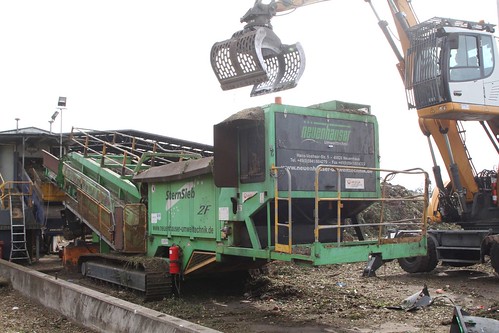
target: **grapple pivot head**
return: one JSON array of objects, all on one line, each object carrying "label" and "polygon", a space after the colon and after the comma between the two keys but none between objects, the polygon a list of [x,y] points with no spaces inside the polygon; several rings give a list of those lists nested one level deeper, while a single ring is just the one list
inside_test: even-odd
[{"label": "grapple pivot head", "polygon": [[211,51],[211,65],[224,91],[250,85],[254,85],[250,96],[267,94],[295,87],[304,70],[305,64],[305,56],[300,43],[289,45],[282,44],[280,40],[270,28],[264,27],[257,27],[250,29],[245,29],[234,34],[231,39],[220,42],[214,44]]}]

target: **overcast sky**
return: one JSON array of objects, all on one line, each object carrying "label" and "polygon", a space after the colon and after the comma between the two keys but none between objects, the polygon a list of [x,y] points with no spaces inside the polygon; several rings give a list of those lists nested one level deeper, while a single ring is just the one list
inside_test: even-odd
[{"label": "overcast sky", "polygon": [[[54,113],[59,95],[68,98],[68,109],[63,112],[62,131],[77,127],[103,130],[122,129],[135,129],[212,145],[213,126],[241,109],[272,103],[276,96],[281,96],[284,104],[304,106],[332,100],[337,100],[371,105],[380,125],[381,165],[389,169],[405,169],[419,166],[431,172],[432,166],[426,139],[420,132],[415,111],[407,110],[403,84],[395,67],[396,59],[384,38],[369,5],[363,0],[333,0],[301,8],[287,15],[275,17],[272,22],[276,33],[285,44],[301,43],[305,51],[307,66],[297,88],[276,94],[249,98],[251,87],[222,92],[210,64],[210,50],[213,43],[230,38],[233,33],[243,28],[238,19],[253,5],[254,0],[174,1],[156,1],[98,0],[77,1],[1,0],[0,5],[0,131],[16,128],[15,118],[20,118],[19,127],[33,126],[49,130],[49,118]],[[421,21],[437,16],[484,21],[497,24],[497,0],[412,0],[415,11]],[[495,152],[483,149],[484,135],[469,134],[468,145],[478,170],[491,169],[498,163]],[[390,22],[390,27],[395,31],[385,0],[372,0],[380,16]],[[53,127],[54,132],[60,132],[59,117]]]}]

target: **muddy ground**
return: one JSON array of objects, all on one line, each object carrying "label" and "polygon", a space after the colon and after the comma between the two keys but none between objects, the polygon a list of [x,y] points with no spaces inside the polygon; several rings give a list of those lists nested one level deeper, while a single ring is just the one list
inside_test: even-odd
[{"label": "muddy ground", "polygon": [[[364,263],[330,266],[317,268],[303,267],[285,263],[272,263],[265,272],[245,278],[238,276],[226,276],[222,278],[184,281],[181,286],[181,297],[173,297],[157,302],[144,303],[137,294],[60,272],[59,277],[78,283],[186,320],[228,333],[287,332],[334,332],[338,333],[355,332],[367,333],[376,332],[449,332],[454,306],[461,306],[475,316],[483,316],[499,319],[499,279],[488,265],[477,265],[465,268],[438,267],[434,272],[422,274],[408,274],[401,270],[396,262],[391,262],[378,269],[376,277],[361,277]],[[0,327],[2,332],[91,332],[72,323],[64,317],[52,311],[43,308],[7,287],[1,287],[0,292]],[[431,306],[412,312],[390,309],[401,305],[404,299],[422,290],[425,283],[434,302]]]},{"label": "muddy ground", "polygon": [[[366,278],[361,276],[364,264],[337,265],[319,268],[310,268],[281,263],[271,264],[267,274],[254,277],[243,283],[227,280],[184,282],[181,298],[146,304],[154,309],[229,333],[244,332],[364,332],[449,332],[454,305],[462,306],[474,315],[494,317],[499,320],[499,280],[488,267],[481,265],[466,269],[455,269],[440,267],[431,274],[410,275],[402,271],[394,261],[381,268],[376,277]],[[393,306],[400,306],[404,299],[422,290],[425,283],[435,301],[430,307],[411,312],[389,309]]]}]

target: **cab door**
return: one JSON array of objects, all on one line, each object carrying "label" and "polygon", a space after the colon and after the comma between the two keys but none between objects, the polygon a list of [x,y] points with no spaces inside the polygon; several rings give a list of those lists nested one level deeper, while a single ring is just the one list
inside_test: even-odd
[{"label": "cab door", "polygon": [[497,45],[494,40],[491,36],[482,36],[481,41],[481,49],[482,59],[484,78],[484,90],[485,106],[499,106],[499,70],[496,70],[495,64],[498,58],[498,52]]}]

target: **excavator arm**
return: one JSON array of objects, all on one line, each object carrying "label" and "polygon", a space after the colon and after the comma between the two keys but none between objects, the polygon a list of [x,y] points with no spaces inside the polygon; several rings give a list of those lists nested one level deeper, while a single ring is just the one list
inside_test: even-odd
[{"label": "excavator arm", "polygon": [[[408,108],[417,110],[421,131],[427,136],[434,163],[434,173],[439,195],[439,215],[445,220],[464,220],[487,210],[482,208],[476,208],[484,191],[490,193],[496,190],[491,180],[495,170],[488,172],[485,178],[476,172],[465,143],[460,121],[480,121],[498,153],[499,115],[499,72],[499,53],[493,36],[494,26],[483,22],[474,22],[435,17],[420,24],[409,0],[386,0],[398,33],[398,41],[394,40],[388,30],[388,23],[380,18],[370,0],[363,0],[370,5],[386,38],[398,61],[397,66],[406,90]],[[212,67],[224,90],[250,85],[254,85],[251,96],[261,95],[295,87],[305,68],[305,54],[299,43],[289,45],[283,44],[274,32],[270,21],[276,14],[325,1],[321,0],[278,0],[265,4],[260,0],[256,0],[255,5],[240,19],[247,24],[242,31],[236,32],[230,39],[213,45],[211,53]],[[430,138],[434,141],[451,181],[450,185],[444,185]],[[465,62],[457,62],[459,57]]]}]

